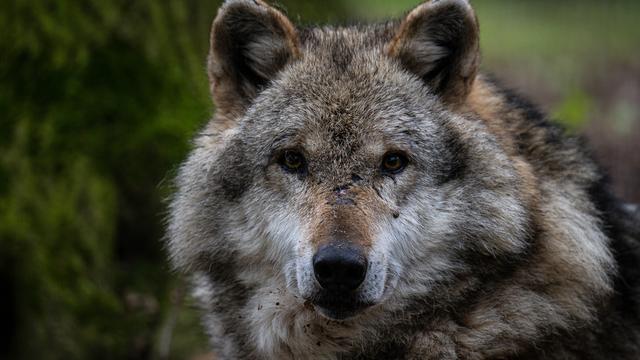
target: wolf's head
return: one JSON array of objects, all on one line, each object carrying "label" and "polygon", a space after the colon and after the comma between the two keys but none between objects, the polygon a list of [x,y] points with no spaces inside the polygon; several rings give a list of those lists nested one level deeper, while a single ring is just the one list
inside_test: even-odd
[{"label": "wolf's head", "polygon": [[[172,205],[169,248],[175,264],[181,269],[208,272],[222,288],[241,294],[267,290],[285,293],[326,317],[341,320],[365,314],[370,307],[395,311],[414,300],[439,306],[461,298],[493,273],[502,270],[527,247],[527,195],[518,189],[528,188],[523,171],[508,158],[503,145],[466,108],[479,63],[477,19],[466,0],[427,1],[409,13],[404,20],[376,26],[298,29],[280,12],[260,1],[236,0],[224,4],[213,24],[208,68],[213,97],[217,106],[216,115],[195,142],[197,146],[178,176],[179,191]],[[239,294],[234,301],[249,301]]]}]

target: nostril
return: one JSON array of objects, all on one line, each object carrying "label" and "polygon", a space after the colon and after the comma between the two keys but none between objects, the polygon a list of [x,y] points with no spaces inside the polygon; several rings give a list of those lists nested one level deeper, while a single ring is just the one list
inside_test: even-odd
[{"label": "nostril", "polygon": [[314,266],[315,275],[316,277],[324,280],[325,281],[331,278],[332,277],[332,273],[330,264],[327,262],[321,262],[323,261],[316,263],[315,268]]},{"label": "nostril", "polygon": [[366,275],[367,263],[366,259],[360,250],[355,247],[340,245],[328,245],[318,250],[313,259],[313,266],[316,279],[323,288],[330,291],[349,291],[357,289],[363,281]]}]

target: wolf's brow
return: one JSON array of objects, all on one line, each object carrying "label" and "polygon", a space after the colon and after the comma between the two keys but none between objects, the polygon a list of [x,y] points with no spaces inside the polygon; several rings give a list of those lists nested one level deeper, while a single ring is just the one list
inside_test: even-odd
[{"label": "wolf's brow", "polygon": [[296,136],[296,132],[292,130],[288,130],[281,133],[276,137],[269,143],[269,150],[273,151],[273,150],[278,148],[282,146],[284,144],[288,143],[290,139],[295,137]]}]

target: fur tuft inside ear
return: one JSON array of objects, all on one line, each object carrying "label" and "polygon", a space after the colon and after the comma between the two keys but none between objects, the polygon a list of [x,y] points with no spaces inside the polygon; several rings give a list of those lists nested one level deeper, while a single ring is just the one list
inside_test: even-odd
[{"label": "fur tuft inside ear", "polygon": [[468,94],[477,73],[480,60],[479,43],[479,26],[474,12],[467,0],[431,0],[420,5],[409,13],[399,26],[394,39],[387,45],[387,53],[391,56],[397,58],[405,68],[419,77],[437,94],[447,103],[455,105],[462,103]]},{"label": "fur tuft inside ear", "polygon": [[217,107],[217,116],[229,120],[241,114],[262,89],[267,85],[286,64],[300,56],[298,35],[294,25],[279,11],[259,0],[228,0],[222,5],[214,22],[212,28],[208,61],[208,72],[212,94]]}]

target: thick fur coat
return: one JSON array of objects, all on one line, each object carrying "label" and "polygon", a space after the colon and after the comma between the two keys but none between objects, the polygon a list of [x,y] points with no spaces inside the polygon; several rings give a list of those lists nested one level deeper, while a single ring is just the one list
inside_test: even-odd
[{"label": "thick fur coat", "polygon": [[191,277],[213,348],[219,359],[640,359],[638,216],[609,195],[604,177],[579,139],[566,135],[533,106],[479,73],[479,24],[467,0],[434,0],[421,4],[400,21],[364,26],[297,28],[279,11],[261,1],[229,0],[222,6],[213,24],[208,70],[216,113],[194,141],[194,148],[177,176],[177,191],[171,203],[167,245],[173,265]]}]

